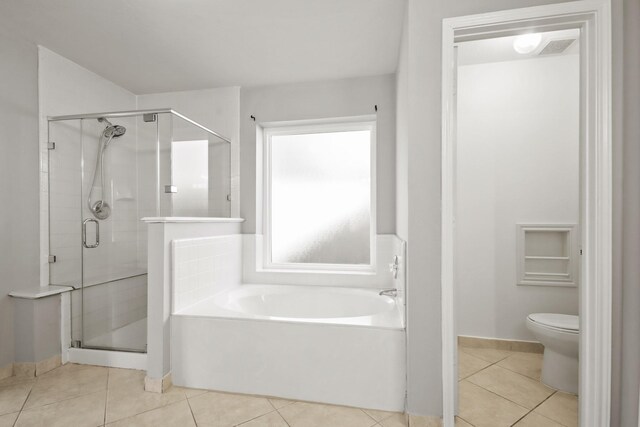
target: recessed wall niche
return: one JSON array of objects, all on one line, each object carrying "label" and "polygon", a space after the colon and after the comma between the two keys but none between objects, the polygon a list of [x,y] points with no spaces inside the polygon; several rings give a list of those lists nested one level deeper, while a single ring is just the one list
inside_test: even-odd
[{"label": "recessed wall niche", "polygon": [[577,286],[578,268],[577,258],[579,251],[575,224],[517,224],[517,285],[559,286]]}]

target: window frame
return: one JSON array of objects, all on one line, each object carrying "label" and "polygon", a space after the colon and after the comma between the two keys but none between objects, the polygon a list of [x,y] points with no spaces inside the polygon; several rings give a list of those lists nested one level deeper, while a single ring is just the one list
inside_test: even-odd
[{"label": "window frame", "polygon": [[[263,153],[262,176],[262,204],[259,208],[262,212],[263,241],[262,246],[262,269],[271,271],[288,272],[329,272],[352,273],[376,273],[376,239],[377,235],[376,220],[376,193],[377,189],[376,180],[376,129],[377,125],[375,116],[357,116],[353,117],[262,124]],[[271,182],[272,158],[272,137],[277,136],[356,131],[364,131],[370,131],[370,228],[369,232],[370,248],[370,258],[368,264],[339,264],[317,263],[274,263],[272,259]]]}]

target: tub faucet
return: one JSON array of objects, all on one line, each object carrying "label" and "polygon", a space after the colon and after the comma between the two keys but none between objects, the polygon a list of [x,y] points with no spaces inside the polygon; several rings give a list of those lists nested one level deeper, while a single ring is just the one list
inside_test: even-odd
[{"label": "tub faucet", "polygon": [[382,296],[388,296],[393,297],[395,298],[397,296],[398,290],[395,288],[391,289],[386,289],[379,292],[379,295]]},{"label": "tub faucet", "polygon": [[394,279],[397,279],[398,275],[399,267],[399,256],[395,255],[391,264],[389,264],[389,270],[392,274]]}]

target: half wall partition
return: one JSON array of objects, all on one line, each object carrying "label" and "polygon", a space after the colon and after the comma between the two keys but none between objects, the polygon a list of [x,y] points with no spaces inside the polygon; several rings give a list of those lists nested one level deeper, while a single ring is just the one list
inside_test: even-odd
[{"label": "half wall partition", "polygon": [[71,295],[71,347],[146,352],[147,282],[147,225],[139,219],[143,217],[230,217],[230,140],[171,109],[157,109],[49,117],[48,125],[49,211],[49,284],[73,287]]}]

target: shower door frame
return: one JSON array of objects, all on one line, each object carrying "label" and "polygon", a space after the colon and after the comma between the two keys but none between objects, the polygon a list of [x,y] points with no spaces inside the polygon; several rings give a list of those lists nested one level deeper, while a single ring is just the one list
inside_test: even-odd
[{"label": "shower door frame", "polygon": [[580,386],[579,415],[581,427],[605,427],[610,425],[612,312],[612,200],[611,49],[611,23],[610,0],[585,0],[444,19],[442,33],[442,139],[441,224],[442,230],[441,251],[443,416],[445,427],[453,427],[455,423],[457,392],[456,364],[457,342],[455,323],[455,213],[456,187],[456,100],[454,87],[456,68],[455,42],[465,41],[520,34],[532,29],[539,30],[580,29],[580,79],[580,174],[582,247],[580,297]]},{"label": "shower door frame", "polygon": [[[65,339],[71,338],[68,344],[75,350],[79,350],[76,358],[72,361],[79,363],[100,364],[109,365],[114,362],[113,366],[140,369],[140,366],[146,365],[146,350],[127,349],[114,347],[86,346],[84,340],[84,308],[81,308],[80,347],[74,347],[73,337],[63,337],[63,347],[66,348]],[[110,119],[132,117],[154,116],[153,121],[157,123],[157,115],[162,114],[179,118],[230,145],[232,144],[230,139],[207,127],[170,108],[160,108],[156,109],[132,110],[53,116],[47,116],[47,141],[51,141],[51,122],[79,120],[81,132],[83,120],[106,118]],[[157,192],[156,206],[157,214],[160,215],[161,204],[160,198],[163,191],[161,183],[160,151],[161,151],[160,131],[157,127],[155,139],[157,162],[156,178]],[[83,244],[81,231],[80,284],[63,285],[82,292],[81,301],[84,306],[84,285],[85,277],[84,252],[87,247]],[[47,213],[49,224],[48,233],[51,234],[51,196],[49,192]],[[83,144],[81,141],[80,158],[81,163],[83,158]],[[47,281],[51,282],[51,274],[49,265]],[[48,240],[49,248],[48,252],[51,253],[51,241],[50,236]],[[96,357],[91,357],[85,351],[93,352]],[[70,334],[73,326],[70,320],[69,325]],[[144,361],[134,355],[145,356]],[[81,189],[81,207],[84,195]],[[81,176],[82,189],[85,182]],[[171,133],[171,142],[175,136]],[[171,169],[168,174],[171,180]],[[113,280],[104,283],[114,282]],[[68,313],[72,317],[73,313]]]}]

